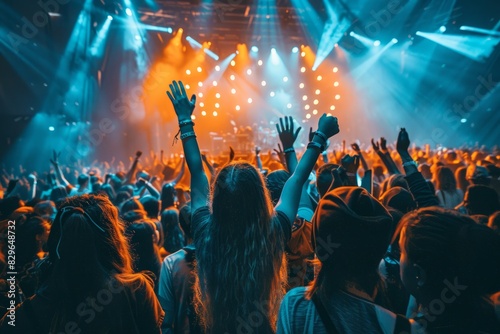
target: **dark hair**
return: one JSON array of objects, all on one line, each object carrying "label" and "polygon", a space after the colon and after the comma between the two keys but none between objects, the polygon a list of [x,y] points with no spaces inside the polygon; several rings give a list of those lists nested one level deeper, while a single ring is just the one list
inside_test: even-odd
[{"label": "dark hair", "polygon": [[176,206],[175,205],[175,200],[176,192],[173,184],[167,183],[163,185],[161,193],[161,212],[170,207]]},{"label": "dark hair", "polygon": [[34,208],[35,213],[47,220],[49,220],[51,224],[52,222],[55,217],[57,210],[54,202],[47,200],[43,201],[41,201],[36,204]]},{"label": "dark hair", "polygon": [[155,285],[159,278],[161,265],[158,247],[154,242],[154,238],[156,227],[153,222],[147,221],[139,221],[131,224],[126,228],[126,233],[129,237],[129,241],[133,260],[133,267],[135,272],[148,271],[154,274],[153,280],[155,281]]},{"label": "dark hair", "polygon": [[316,182],[317,189],[320,196],[320,198],[324,196],[330,187],[333,181],[333,177],[332,172],[333,170],[338,168],[340,166],[339,165],[331,163],[327,163],[319,167],[317,171]]},{"label": "dark hair", "polygon": [[59,210],[49,236],[48,243],[48,249],[53,266],[51,277],[48,281],[50,290],[54,292],[52,301],[56,309],[50,332],[59,332],[71,317],[78,304],[89,296],[95,296],[99,290],[108,288],[117,281],[120,285],[129,284],[135,287],[151,284],[151,280],[142,275],[133,274],[132,263],[128,243],[124,235],[124,229],[118,218],[118,211],[106,197],[85,194],[66,199]]},{"label": "dark hair", "polygon": [[68,196],[68,195],[67,191],[65,187],[61,185],[59,185],[53,188],[52,189],[49,198],[52,201],[57,205]]},{"label": "dark hair", "polygon": [[86,184],[88,181],[89,183],[89,176],[86,174],[80,174],[77,179],[77,181],[78,185],[82,186]]},{"label": "dark hair", "polygon": [[442,166],[437,168],[436,182],[436,186],[437,190],[452,192],[456,191],[457,187],[455,176],[450,168]]},{"label": "dark hair", "polygon": [[140,201],[136,198],[131,197],[122,204],[120,209],[120,213],[122,216],[126,214],[127,212],[135,210],[144,211],[144,208]]},{"label": "dark hair", "polygon": [[19,270],[32,261],[37,257],[37,253],[41,251],[44,245],[37,240],[37,236],[42,235],[50,230],[50,225],[48,221],[35,214],[29,214],[16,221],[18,221],[16,232],[16,265]]},{"label": "dark hair", "polygon": [[291,174],[287,171],[282,169],[280,170],[276,170],[267,175],[266,180],[266,184],[271,196],[272,204],[276,205],[280,199],[283,188],[286,182],[289,178]]},{"label": "dark hair", "polygon": [[414,198],[411,192],[399,186],[395,186],[387,191],[380,197],[380,201],[388,208],[392,208],[401,211],[402,213],[406,213],[416,209],[417,206]]},{"label": "dark hair", "polygon": [[274,331],[280,301],[285,293],[281,283],[286,281],[286,261],[284,257],[284,246],[281,231],[272,227],[273,207],[262,174],[252,165],[245,162],[234,162],[223,167],[217,175],[213,186],[211,206],[212,214],[202,241],[196,244],[197,278],[195,285],[195,308],[202,324],[213,333],[236,332],[239,325],[237,319],[256,312],[265,316],[260,327],[265,331]]},{"label": "dark hair", "polygon": [[383,181],[382,185],[381,194],[383,194],[389,190],[394,187],[400,187],[405,189],[409,191],[409,186],[403,174],[394,174],[389,177]]},{"label": "dark hair", "polygon": [[466,179],[467,167],[463,166],[458,168],[457,168],[455,172],[455,178],[457,182],[457,187],[463,191],[463,193],[465,193],[469,184],[468,180]]},{"label": "dark hair", "polygon": [[469,217],[450,210],[437,207],[430,207],[421,209],[408,214],[403,217],[402,245],[409,261],[422,267],[425,271],[425,283],[419,288],[420,292],[427,300],[442,299],[442,290],[447,287],[446,281],[452,284],[459,284],[465,287],[457,296],[457,301],[447,304],[442,316],[450,316],[458,322],[468,323],[472,318],[484,319],[487,313],[492,313],[491,306],[485,304],[483,297],[500,290],[500,237],[487,227],[476,223]]},{"label": "dark hair", "polygon": [[159,212],[160,208],[160,205],[159,200],[150,195],[147,195],[140,198],[140,201],[149,218],[154,219],[158,219]]},{"label": "dark hair", "polygon": [[192,212],[191,208],[191,204],[190,202],[185,205],[179,210],[179,223],[184,233],[185,239],[186,244],[190,242],[193,238],[192,232],[191,229],[191,218]]},{"label": "dark hair", "polygon": [[173,253],[184,247],[184,236],[179,224],[179,211],[174,208],[169,208],[171,209],[164,210],[161,215],[161,221],[162,227],[164,234],[164,241],[163,246],[165,250],[169,253]]},{"label": "dark hair", "polygon": [[488,186],[482,185],[472,185],[468,187],[464,197],[464,204],[467,210],[470,215],[475,215],[479,214],[488,216],[492,214],[496,211],[500,210],[500,206],[498,194],[494,189]]}]

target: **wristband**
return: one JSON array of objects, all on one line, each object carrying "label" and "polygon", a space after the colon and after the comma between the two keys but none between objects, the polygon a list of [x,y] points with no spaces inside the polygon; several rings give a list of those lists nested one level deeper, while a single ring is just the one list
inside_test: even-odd
[{"label": "wristband", "polygon": [[319,143],[312,141],[307,145],[307,149],[312,148],[317,148],[321,151],[319,152],[323,152],[325,149],[324,145],[322,145]]},{"label": "wristband", "polygon": [[195,124],[192,120],[188,119],[190,120],[184,120],[179,122],[179,127],[184,127],[182,126],[190,125],[194,126]]},{"label": "wristband", "polygon": [[346,175],[350,177],[352,177],[356,175],[356,173],[354,173],[346,172]]},{"label": "wristband", "polygon": [[416,163],[414,160],[412,160],[410,161],[405,162],[401,165],[403,165],[403,167],[407,167],[412,165],[416,167],[418,167],[417,161]]},{"label": "wristband", "polygon": [[190,132],[184,133],[180,135],[180,139],[183,140],[190,137],[196,137],[196,135],[194,131],[192,131]]},{"label": "wristband", "polygon": [[291,147],[289,148],[288,148],[283,151],[285,154],[290,153],[294,153],[295,151],[296,150],[292,147]]},{"label": "wristband", "polygon": [[326,143],[328,139],[326,135],[322,132],[318,130],[314,133],[314,134],[321,138],[325,143]]}]

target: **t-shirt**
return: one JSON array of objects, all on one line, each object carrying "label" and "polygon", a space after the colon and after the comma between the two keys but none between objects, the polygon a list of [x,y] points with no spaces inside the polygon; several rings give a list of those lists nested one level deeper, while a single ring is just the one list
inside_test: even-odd
[{"label": "t-shirt", "polygon": [[[392,334],[396,323],[396,315],[388,310],[369,301],[343,291],[338,291],[333,293],[332,297],[324,305],[332,321],[339,333],[346,334],[370,333],[385,334]],[[328,333],[319,315],[313,301],[306,299],[305,294],[308,288],[304,287],[299,287],[289,291],[284,298],[281,304],[278,318],[277,331],[278,334],[285,334],[312,333],[319,334]],[[419,326],[414,322],[412,322],[412,333],[418,333]]]}]

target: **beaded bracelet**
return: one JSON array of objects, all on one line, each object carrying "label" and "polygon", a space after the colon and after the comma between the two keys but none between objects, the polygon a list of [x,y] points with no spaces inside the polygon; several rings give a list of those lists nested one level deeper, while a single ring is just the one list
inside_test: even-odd
[{"label": "beaded bracelet", "polygon": [[181,134],[180,139],[183,140],[190,137],[196,137],[196,135],[194,131],[190,131],[192,132],[189,132]]},{"label": "beaded bracelet", "polygon": [[418,167],[417,161],[416,163],[414,160],[412,160],[410,161],[405,162],[401,165],[404,167],[407,167],[412,165],[416,167]]},{"label": "beaded bracelet", "polygon": [[322,132],[318,130],[317,129],[314,134],[321,138],[325,143],[326,143],[328,139],[326,135]]},{"label": "beaded bracelet", "polygon": [[320,149],[320,152],[323,152],[325,149],[324,145],[322,145],[319,143],[312,141],[308,143],[307,147],[308,149],[313,147],[316,148]]},{"label": "beaded bracelet", "polygon": [[292,147],[288,148],[283,151],[285,154],[291,153],[294,153],[295,151],[296,150]]},{"label": "beaded bracelet", "polygon": [[186,125],[190,125],[194,126],[196,124],[191,120],[183,120],[185,121],[180,121],[179,123],[179,127],[182,127]]}]

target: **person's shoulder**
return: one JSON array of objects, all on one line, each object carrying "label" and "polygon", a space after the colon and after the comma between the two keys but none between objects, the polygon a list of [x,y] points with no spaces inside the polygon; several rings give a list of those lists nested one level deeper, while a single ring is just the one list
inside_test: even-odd
[{"label": "person's shoulder", "polygon": [[302,286],[294,288],[287,292],[284,298],[288,304],[296,304],[304,302],[306,302],[307,303],[311,301],[307,298],[306,293],[308,289],[307,287]]},{"label": "person's shoulder", "polygon": [[194,254],[195,248],[191,245],[187,245],[189,246],[184,247],[177,251],[165,257],[163,261],[164,265],[171,266],[173,266],[177,263],[181,261],[186,261],[189,256]]}]

